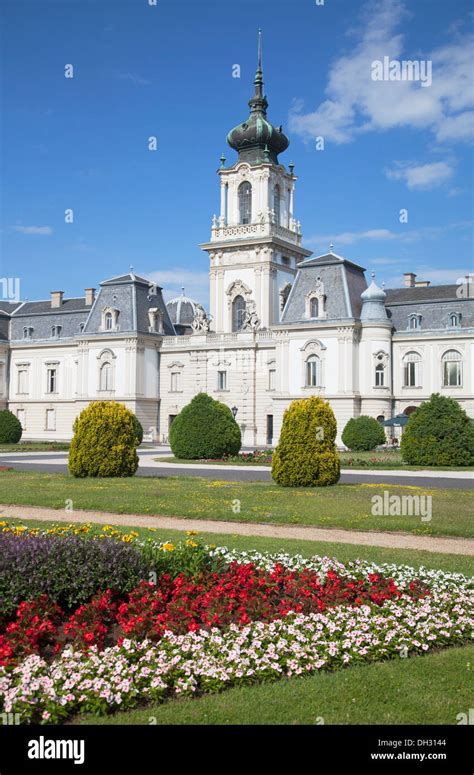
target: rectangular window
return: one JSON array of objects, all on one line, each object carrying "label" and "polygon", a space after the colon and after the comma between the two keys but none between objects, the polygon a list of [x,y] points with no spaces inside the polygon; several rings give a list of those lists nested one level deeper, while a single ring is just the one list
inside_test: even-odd
[{"label": "rectangular window", "polygon": [[47,368],[47,393],[57,393],[57,372],[56,368]]},{"label": "rectangular window", "polygon": [[275,390],[276,373],[276,369],[269,369],[268,376],[268,390]]},{"label": "rectangular window", "polygon": [[218,371],[218,390],[223,391],[227,390],[227,372],[225,371]]},{"label": "rectangular window", "polygon": [[170,430],[173,422],[176,419],[177,415],[169,415],[168,420],[168,431]]},{"label": "rectangular window", "polygon": [[443,365],[444,366],[443,385],[445,387],[460,387],[462,384],[461,369],[461,365],[459,361],[445,361]]},{"label": "rectangular window", "polygon": [[23,430],[27,429],[26,428],[26,419],[25,410],[23,409],[18,409],[17,412],[17,418],[21,425]]},{"label": "rectangular window", "polygon": [[46,412],[46,430],[52,431],[55,430],[55,410],[53,409],[47,409]]},{"label": "rectangular window", "polygon": [[273,442],[273,415],[267,415],[266,420],[267,420],[266,425],[266,443],[270,446]]},{"label": "rectangular window", "polygon": [[25,368],[19,368],[18,371],[17,389],[17,393],[24,394],[28,393],[28,370]]},{"label": "rectangular window", "polygon": [[180,372],[172,372],[171,375],[171,380],[170,391],[173,392],[179,392],[181,387],[181,382],[180,378],[181,376]]},{"label": "rectangular window", "polygon": [[417,387],[417,368],[418,364],[415,362],[409,362],[405,364],[405,386],[410,387]]},{"label": "rectangular window", "polygon": [[4,364],[0,362],[0,395],[4,395]]}]

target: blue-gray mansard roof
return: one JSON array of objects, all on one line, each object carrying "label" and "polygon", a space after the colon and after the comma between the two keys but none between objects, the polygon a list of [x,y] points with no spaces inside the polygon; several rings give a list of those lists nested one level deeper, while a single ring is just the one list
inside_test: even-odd
[{"label": "blue-gray mansard roof", "polygon": [[[162,289],[150,281],[130,273],[101,282],[98,293],[92,305],[86,305],[85,298],[63,299],[59,307],[51,307],[51,300],[32,302],[28,301],[18,305],[10,316],[4,316],[11,321],[10,340],[24,340],[24,328],[33,328],[30,340],[35,341],[51,340],[53,326],[61,326],[60,339],[74,338],[82,335],[107,334],[102,329],[102,313],[104,308],[113,307],[119,311],[119,333],[129,333],[146,334],[150,333],[149,309],[155,308],[160,311],[163,317],[164,335],[174,335],[175,331],[168,314],[162,295]],[[2,315],[0,311],[0,339],[2,334]],[[110,336],[116,336],[118,331],[111,331]]]}]

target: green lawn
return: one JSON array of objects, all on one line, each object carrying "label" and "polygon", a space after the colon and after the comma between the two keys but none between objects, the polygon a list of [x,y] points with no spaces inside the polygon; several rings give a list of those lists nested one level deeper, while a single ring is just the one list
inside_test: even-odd
[{"label": "green lawn", "polygon": [[[283,488],[271,482],[234,482],[195,477],[135,477],[120,479],[77,479],[65,474],[34,472],[2,471],[0,475],[0,503],[7,504],[40,506],[64,509],[66,500],[72,500],[75,509],[96,510],[107,512],[150,514],[242,522],[309,525],[361,530],[403,531],[423,535],[473,536],[472,509],[472,491],[393,485],[390,481],[384,484],[343,484],[325,488]],[[432,521],[422,521],[421,516],[372,516],[373,496],[382,496],[385,490],[391,495],[432,496]],[[240,502],[240,511],[235,511]]]},{"label": "green lawn", "polygon": [[[291,555],[299,554],[306,558],[315,555],[334,557],[344,563],[352,560],[363,559],[378,563],[395,563],[401,565],[405,564],[415,568],[422,567],[460,573],[474,577],[474,556],[441,554],[425,551],[376,547],[328,542],[233,535],[201,532],[198,537],[205,543],[246,551],[254,550],[264,552],[285,552]],[[176,543],[185,538],[185,532],[167,529],[158,529],[150,530],[146,528],[121,526],[120,529],[126,532],[133,529],[143,538],[151,537],[157,541],[169,541]],[[59,523],[52,521],[42,521],[30,519],[8,519],[9,524],[21,524],[33,527],[47,528]],[[94,525],[93,530],[99,533],[102,529],[102,525]]]},{"label": "green lawn", "polygon": [[302,678],[283,679],[277,682],[239,688],[232,688],[219,694],[192,699],[173,699],[165,703],[99,718],[87,715],[74,719],[74,724],[204,724],[286,724],[433,724],[456,725],[458,713],[467,713],[472,705],[472,673],[474,669],[474,646],[454,648],[423,656],[353,667]]}]

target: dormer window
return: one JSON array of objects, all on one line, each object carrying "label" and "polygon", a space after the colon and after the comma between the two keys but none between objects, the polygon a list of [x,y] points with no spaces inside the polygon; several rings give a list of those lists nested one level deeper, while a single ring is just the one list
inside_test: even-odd
[{"label": "dormer window", "polygon": [[326,308],[326,298],[324,294],[324,285],[319,276],[316,281],[314,289],[307,294],[305,298],[305,316],[309,319],[324,319],[327,317]]},{"label": "dormer window", "polygon": [[53,325],[51,328],[51,337],[55,338],[59,338],[61,336],[62,326],[58,325]]},{"label": "dormer window", "polygon": [[408,326],[410,330],[414,330],[421,329],[422,317],[420,314],[413,314],[409,316],[408,322]]},{"label": "dormer window", "polygon": [[115,308],[109,307],[111,308],[105,308],[102,312],[102,330],[107,331],[113,331],[118,330],[118,324],[119,310]]},{"label": "dormer window", "polygon": [[85,323],[83,322],[82,321],[79,325],[79,330],[81,334],[84,331],[85,327]]},{"label": "dormer window", "polygon": [[316,298],[312,298],[310,301],[310,317],[313,318],[317,318],[319,313],[319,300]]},{"label": "dormer window", "polygon": [[33,327],[24,327],[23,330],[23,338],[26,339],[31,339],[33,336],[33,331],[34,331]]},{"label": "dormer window", "polygon": [[163,313],[157,308],[150,308],[148,312],[149,322],[149,331],[154,333],[164,334],[163,319]]},{"label": "dormer window", "polygon": [[461,314],[459,313],[452,313],[449,315],[449,319],[448,323],[449,327],[454,328],[459,327],[461,324]]}]

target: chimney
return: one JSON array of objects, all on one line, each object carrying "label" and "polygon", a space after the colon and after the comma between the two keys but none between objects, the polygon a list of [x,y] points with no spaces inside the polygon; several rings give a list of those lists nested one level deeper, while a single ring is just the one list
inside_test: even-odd
[{"label": "chimney", "polygon": [[62,306],[64,292],[62,291],[52,291],[51,294],[51,307],[54,308],[58,308]]},{"label": "chimney", "polygon": [[429,287],[430,285],[430,281],[415,281],[415,287]]},{"label": "chimney", "polygon": [[95,288],[86,288],[85,291],[85,304],[86,306],[90,306],[94,303],[95,297]]},{"label": "chimney", "polygon": [[404,276],[404,286],[407,287],[415,287],[415,282],[416,274],[408,272],[409,273],[404,273],[403,278]]}]

